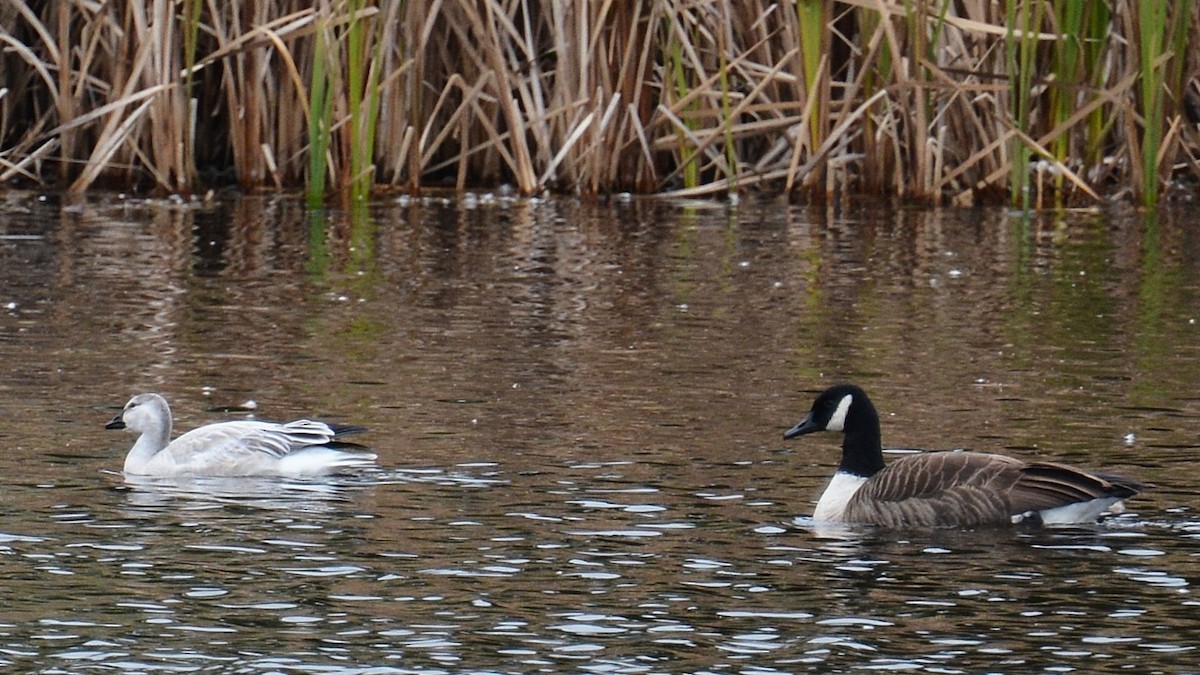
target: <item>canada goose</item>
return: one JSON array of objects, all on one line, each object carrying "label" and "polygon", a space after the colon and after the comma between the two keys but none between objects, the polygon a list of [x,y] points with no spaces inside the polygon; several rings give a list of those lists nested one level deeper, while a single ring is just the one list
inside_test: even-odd
[{"label": "canada goose", "polygon": [[841,463],[814,510],[813,520],[870,524],[892,527],[963,527],[1006,524],[1066,524],[1092,522],[1106,511],[1119,510],[1121,501],[1142,491],[1140,483],[1121,477],[1099,474],[1052,462],[1027,462],[1001,455],[962,451],[928,452],[905,456],[884,464],[878,413],[862,388],[845,384],[831,387],[818,396],[806,418],[783,434],[786,440],[822,430],[844,433]]},{"label": "canada goose", "polygon": [[273,476],[304,477],[324,475],[347,469],[370,466],[377,457],[368,452],[347,452],[336,448],[336,438],[343,434],[362,430],[356,427],[333,427],[321,422],[299,420],[282,424],[252,420],[219,422],[199,427],[171,441],[172,415],[166,400],[158,394],[146,393],[132,397],[122,411],[105,426],[109,429],[129,429],[140,434],[124,461],[125,474],[152,476]]}]

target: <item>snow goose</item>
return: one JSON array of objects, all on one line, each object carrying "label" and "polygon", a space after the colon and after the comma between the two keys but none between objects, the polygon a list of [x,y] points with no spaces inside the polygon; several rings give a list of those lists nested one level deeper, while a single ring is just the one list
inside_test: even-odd
[{"label": "snow goose", "polygon": [[373,465],[376,455],[369,452],[349,452],[338,448],[338,436],[362,429],[355,427],[332,427],[325,423],[306,420],[278,423],[251,420],[218,422],[202,426],[171,440],[172,416],[166,400],[158,394],[146,393],[132,397],[122,411],[105,426],[109,429],[128,429],[140,434],[124,461],[124,472],[131,475],[152,476],[271,476],[302,477],[319,476]]}]

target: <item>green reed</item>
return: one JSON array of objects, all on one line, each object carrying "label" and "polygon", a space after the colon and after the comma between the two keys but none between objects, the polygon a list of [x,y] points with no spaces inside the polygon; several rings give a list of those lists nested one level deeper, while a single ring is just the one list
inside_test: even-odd
[{"label": "green reed", "polygon": [[1141,176],[1140,194],[1144,205],[1153,207],[1158,197],[1158,173],[1164,111],[1163,99],[1165,80],[1165,69],[1160,61],[1164,50],[1164,35],[1167,23],[1168,10],[1167,3],[1154,0],[1138,2],[1139,62],[1141,73],[1141,111],[1144,122],[1141,143]]},{"label": "green reed", "polygon": [[812,113],[809,119],[809,142],[812,149],[819,148],[824,141],[827,110],[827,79],[822,76],[823,69],[827,73],[828,42],[827,37],[829,24],[828,3],[824,0],[798,0],[796,4],[797,17],[800,35],[800,45],[804,84]]},{"label": "green reed", "polygon": [[309,87],[308,124],[308,173],[306,187],[306,201],[310,207],[318,207],[323,204],[326,190],[328,153],[332,143],[331,131],[333,112],[334,84],[330,77],[326,56],[329,51],[328,42],[328,24],[321,21],[315,34],[315,47]]},{"label": "green reed", "polygon": [[[1030,128],[1031,114],[1034,104],[1034,82],[1039,30],[1043,20],[1044,2],[1019,0],[1008,3],[1007,12],[1006,49],[1008,68],[1011,79],[1009,111],[1011,122],[1018,131]],[[1032,150],[1027,142],[1018,135],[1013,135],[1009,143],[1010,180],[1009,184],[1010,202],[1013,206],[1024,209],[1031,208],[1031,183],[1030,179]]]},{"label": "green reed", "polygon": [[[1085,15],[1091,3],[1079,2],[1063,2],[1054,6],[1055,20],[1061,37],[1054,44],[1052,69],[1055,84],[1051,90],[1051,122],[1056,126],[1068,120],[1074,112],[1078,100],[1083,79],[1080,70],[1084,37]],[[1071,134],[1063,133],[1053,139],[1051,146],[1054,157],[1060,162],[1066,162],[1071,149]],[[1057,178],[1057,187],[1061,189],[1062,177]]]},{"label": "green reed", "polygon": [[684,51],[683,39],[678,35],[675,19],[668,17],[663,20],[662,33],[664,37],[663,53],[664,69],[668,76],[668,101],[684,101],[684,107],[678,115],[683,124],[683,128],[676,127],[675,134],[679,155],[679,172],[682,176],[682,180],[684,188],[694,188],[700,184],[700,168],[698,162],[698,153],[692,140],[692,133],[697,128],[696,113],[698,109],[698,100],[693,95],[693,88],[690,76],[693,69],[689,67]]},{"label": "green reed", "polygon": [[[1093,95],[1098,97],[1104,88],[1106,58],[1109,51],[1110,25],[1113,19],[1108,3],[1098,2],[1081,3],[1086,7],[1082,27],[1084,38],[1081,43],[1083,67],[1086,78],[1084,83]],[[1081,157],[1085,166],[1098,166],[1104,160],[1104,144],[1113,123],[1113,117],[1105,108],[1098,106],[1087,115],[1084,133],[1085,137],[1084,148]]]},{"label": "green reed", "polygon": [[347,33],[347,77],[349,114],[350,172],[349,186],[351,198],[359,201],[367,198],[374,183],[374,147],[379,108],[378,82],[381,47],[372,50],[371,57],[367,59],[368,22],[360,17],[360,12],[365,6],[367,0],[349,0],[351,17]]}]

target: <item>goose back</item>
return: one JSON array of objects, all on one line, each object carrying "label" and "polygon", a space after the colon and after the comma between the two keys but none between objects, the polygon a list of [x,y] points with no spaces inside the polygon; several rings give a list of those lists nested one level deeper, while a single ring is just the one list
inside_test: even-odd
[{"label": "goose back", "polygon": [[1021,462],[1004,457],[966,452],[940,452],[905,456],[892,461],[874,475],[849,499],[841,520],[892,527],[908,526],[967,527],[993,523],[1008,523],[1010,518],[1006,494],[1018,480]]},{"label": "goose back", "polygon": [[247,420],[243,421],[228,421],[202,426],[181,435],[152,457],[143,469],[144,473],[168,475],[259,475],[291,472],[281,471],[281,460],[308,448],[334,442],[335,432],[323,423],[299,420],[283,424]]}]

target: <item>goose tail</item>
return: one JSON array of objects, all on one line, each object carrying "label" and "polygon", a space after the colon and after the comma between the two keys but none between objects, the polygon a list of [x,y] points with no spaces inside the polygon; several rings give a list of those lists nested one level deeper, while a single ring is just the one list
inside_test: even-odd
[{"label": "goose tail", "polygon": [[1037,462],[1025,467],[1013,491],[1014,523],[1058,524],[1077,524],[1091,522],[1107,514],[1120,513],[1123,509],[1123,500],[1141,492],[1146,488],[1138,481],[1117,475],[1090,472],[1064,465],[1047,462]]}]

